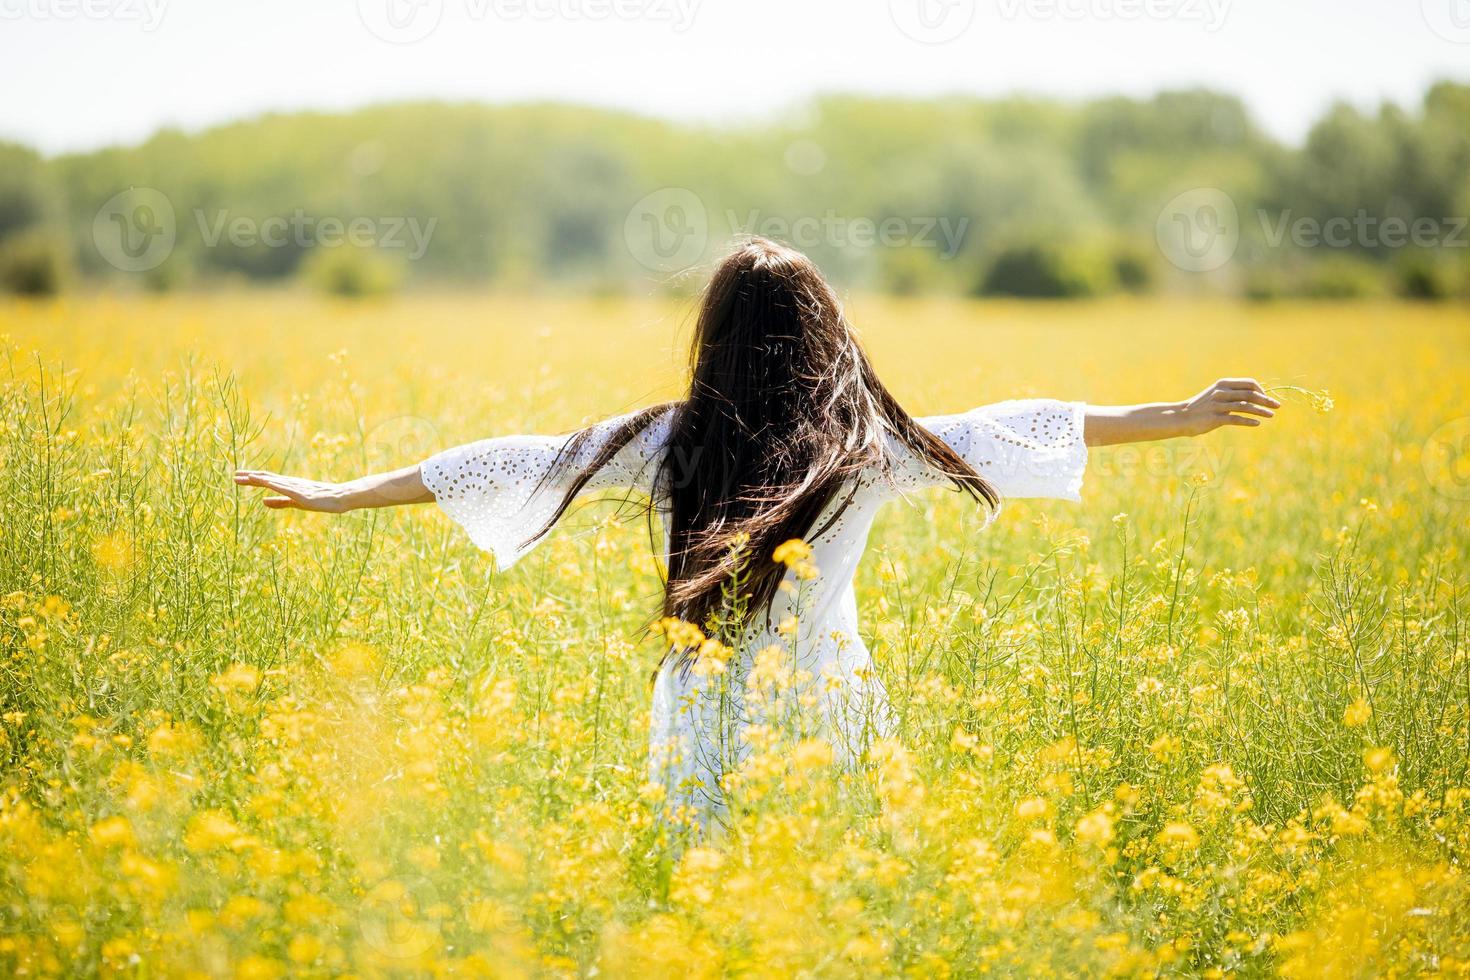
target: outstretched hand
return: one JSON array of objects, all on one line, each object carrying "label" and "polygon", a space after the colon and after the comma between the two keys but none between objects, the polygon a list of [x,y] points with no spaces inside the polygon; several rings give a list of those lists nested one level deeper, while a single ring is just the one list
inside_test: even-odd
[{"label": "outstretched hand", "polygon": [[287,476],[267,471],[247,470],[237,470],[233,479],[237,485],[259,487],[273,491],[273,495],[264,497],[262,502],[266,507],[274,509],[297,509],[328,513],[340,513],[348,509],[342,485]]},{"label": "outstretched hand", "polygon": [[1249,378],[1227,378],[1218,381],[1184,403],[1178,410],[1177,417],[1180,427],[1179,435],[1192,436],[1200,435],[1227,425],[1258,427],[1273,416],[1282,403],[1268,394],[1257,380]]},{"label": "outstretched hand", "polygon": [[1116,406],[1086,405],[1084,439],[1089,446],[1104,446],[1201,435],[1228,425],[1254,427],[1273,417],[1281,402],[1270,396],[1256,380],[1249,378],[1229,378],[1220,380],[1186,401]]}]

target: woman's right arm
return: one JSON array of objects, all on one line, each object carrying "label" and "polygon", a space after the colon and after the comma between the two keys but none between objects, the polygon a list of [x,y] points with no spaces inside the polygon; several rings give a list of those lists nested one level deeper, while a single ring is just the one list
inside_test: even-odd
[{"label": "woman's right arm", "polygon": [[540,541],[568,494],[619,490],[651,495],[671,414],[666,411],[626,443],[616,455],[578,485],[583,470],[594,462],[613,433],[620,432],[631,416],[620,416],[589,427],[575,443],[570,436],[503,436],[451,448],[413,466],[340,484],[286,476],[266,471],[242,470],[235,474],[236,485],[261,487],[273,492],[262,500],[266,507],[334,513],[437,501],[440,508],[466,531],[477,546],[493,553],[498,567],[506,570]]},{"label": "woman's right arm", "polygon": [[386,473],[369,475],[344,483],[332,483],[287,476],[267,471],[237,470],[234,477],[236,485],[260,487],[274,492],[262,499],[262,504],[273,509],[296,509],[328,513],[343,513],[354,510],[433,502],[435,498],[423,482],[419,464]]}]

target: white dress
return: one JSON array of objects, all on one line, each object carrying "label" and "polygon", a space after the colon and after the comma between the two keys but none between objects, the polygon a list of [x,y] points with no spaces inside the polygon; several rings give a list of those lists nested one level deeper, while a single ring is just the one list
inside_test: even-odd
[{"label": "white dress", "polygon": [[[885,693],[859,632],[853,579],[875,516],[883,504],[908,492],[954,484],[894,442],[889,472],[865,474],[844,514],[812,544],[817,575],[777,594],[768,617],[754,614],[749,634],[719,672],[682,667],[671,657],[656,675],[651,723],[650,778],[664,787],[667,813],[701,823],[724,809],[723,775],[734,772],[748,754],[750,725],[759,725],[827,738],[839,762],[855,759],[871,739],[891,734],[892,722]],[[596,424],[573,461],[545,480],[568,437],[512,436],[485,440],[438,453],[422,465],[422,480],[441,506],[504,571],[535,545],[524,542],[549,520],[581,466],[591,461],[620,418]],[[1028,400],[1003,402],[964,413],[918,419],[991,482],[1003,497],[1047,497],[1078,500],[1086,458],[1083,403]],[[590,480],[580,495],[629,490],[659,500],[654,485],[669,427],[667,415],[651,423]]]}]

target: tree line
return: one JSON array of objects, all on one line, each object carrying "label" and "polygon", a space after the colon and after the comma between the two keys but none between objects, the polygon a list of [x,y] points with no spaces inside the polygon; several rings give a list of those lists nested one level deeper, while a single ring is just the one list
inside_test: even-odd
[{"label": "tree line", "polygon": [[439,286],[620,292],[688,289],[732,235],[765,233],[805,249],[845,287],[893,292],[1063,297],[1126,291],[1205,291],[1252,297],[1405,295],[1428,300],[1470,295],[1470,85],[1440,82],[1416,106],[1332,107],[1296,147],[1270,138],[1235,97],[1201,89],[1072,103],[1026,98],[897,99],[832,95],[761,123],[712,127],[565,104],[392,104],[343,113],[271,114],[194,134],[165,129],[139,145],[47,157],[19,144],[0,144],[0,288],[28,294],[101,286],[160,290],[305,281],[342,295]]}]

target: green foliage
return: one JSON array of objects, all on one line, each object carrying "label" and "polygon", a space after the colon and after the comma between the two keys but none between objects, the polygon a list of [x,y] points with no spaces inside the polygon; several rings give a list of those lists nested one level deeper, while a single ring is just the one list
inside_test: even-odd
[{"label": "green foliage", "polygon": [[1406,299],[1432,301],[1442,300],[1450,296],[1454,288],[1451,281],[1451,272],[1448,264],[1437,260],[1433,256],[1411,253],[1400,260],[1396,266],[1398,293]]},{"label": "green foliage", "polygon": [[39,224],[51,216],[55,204],[54,191],[50,184],[45,167],[39,156],[29,149],[14,144],[0,143],[0,240]]},{"label": "green foliage", "polygon": [[363,298],[389,295],[397,291],[403,280],[403,266],[370,249],[340,246],[317,248],[302,264],[302,275],[306,281],[324,293],[345,298]]},{"label": "green foliage", "polygon": [[1002,250],[989,265],[977,291],[979,295],[1027,298],[1079,298],[1100,295],[1111,291],[1117,284],[1117,268],[1109,256],[1100,250],[1042,244],[1020,246]]},{"label": "green foliage", "polygon": [[[1155,222],[1171,197],[1193,188],[1219,188],[1235,202],[1243,236],[1232,274],[1201,281],[1216,288],[1285,276],[1284,263],[1301,274],[1278,291],[1299,295],[1351,295],[1357,289],[1336,270],[1320,278],[1311,269],[1337,252],[1391,266],[1394,249],[1359,234],[1343,249],[1315,247],[1298,264],[1266,231],[1284,219],[1432,219],[1441,229],[1470,210],[1470,88],[1445,81],[1430,88],[1417,112],[1390,105],[1373,114],[1343,105],[1328,111],[1298,150],[1276,143],[1257,128],[1238,99],[1206,90],[1168,92],[1149,99],[1110,98],[1074,105],[1023,99],[907,99],[836,96],[817,99],[797,116],[724,129],[677,124],[621,112],[561,105],[400,104],[338,114],[273,114],[195,134],[163,131],[141,145],[43,160],[21,147],[0,146],[0,237],[40,222],[65,229],[85,276],[119,278],[86,238],[100,206],[128,186],[156,188],[172,205],[178,241],[163,267],[145,274],[154,288],[235,279],[268,282],[294,278],[319,242],[310,233],[270,244],[218,234],[232,222],[369,220],[380,232],[399,220],[435,221],[432,239],[404,276],[522,290],[557,289],[599,293],[687,289],[684,277],[648,268],[624,237],[625,224],[648,195],[678,187],[696,196],[693,226],[705,243],[696,274],[732,236],[758,232],[804,248],[840,285],[904,293],[963,292],[1008,278],[988,265],[1029,255],[1040,295],[1081,295],[1117,287],[1142,292],[1154,282]],[[1053,243],[1112,241],[1112,269],[1073,270],[1074,258],[1051,255]],[[861,231],[887,222],[895,232],[874,242]]]},{"label": "green foliage", "polygon": [[1124,246],[1115,252],[1112,259],[1114,276],[1120,288],[1126,292],[1135,293],[1147,292],[1154,282],[1154,274],[1150,258],[1140,250]]},{"label": "green foliage", "polygon": [[1258,301],[1288,298],[1302,299],[1345,300],[1384,297],[1392,292],[1390,270],[1365,258],[1336,255],[1311,262],[1298,255],[1285,262],[1273,265],[1262,264],[1251,269],[1244,288],[1247,298]]},{"label": "green foliage", "polygon": [[58,241],[43,232],[32,230],[13,235],[0,242],[0,290],[20,295],[39,296],[54,295],[62,290],[66,277],[66,260]]},{"label": "green foliage", "polygon": [[1385,291],[1385,276],[1382,269],[1362,259],[1343,257],[1331,257],[1315,264],[1303,277],[1303,294],[1309,298],[1328,299],[1356,299],[1383,295]]}]

